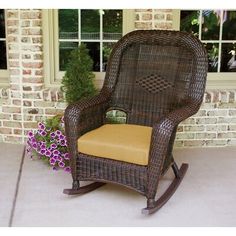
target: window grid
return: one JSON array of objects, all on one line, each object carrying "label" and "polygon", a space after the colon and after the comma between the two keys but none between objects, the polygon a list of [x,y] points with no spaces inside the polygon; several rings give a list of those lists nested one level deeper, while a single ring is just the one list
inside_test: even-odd
[{"label": "window grid", "polygon": [[103,39],[103,9],[99,9],[100,21],[100,26],[99,39],[82,39],[82,35],[81,30],[82,26],[81,21],[81,9],[78,9],[78,39],[60,39],[60,36],[59,39],[59,45],[61,41],[62,42],[74,42],[79,44],[77,45],[79,45],[84,42],[95,42],[100,43],[100,72],[103,72],[103,43],[114,43],[118,41],[119,40],[109,39]]}]

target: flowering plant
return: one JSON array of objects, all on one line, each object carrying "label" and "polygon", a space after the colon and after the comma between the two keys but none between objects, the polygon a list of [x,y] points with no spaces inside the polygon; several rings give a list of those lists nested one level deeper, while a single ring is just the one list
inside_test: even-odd
[{"label": "flowering plant", "polygon": [[31,158],[36,157],[45,161],[51,166],[52,166],[54,170],[59,169],[63,169],[68,172],[72,171],[71,170],[69,164],[69,159],[70,159],[67,146],[67,142],[64,129],[64,117],[60,115],[57,115],[52,118],[48,119],[44,122],[38,123],[38,129],[36,132],[30,131],[28,132],[27,147],[27,153],[30,153]]}]

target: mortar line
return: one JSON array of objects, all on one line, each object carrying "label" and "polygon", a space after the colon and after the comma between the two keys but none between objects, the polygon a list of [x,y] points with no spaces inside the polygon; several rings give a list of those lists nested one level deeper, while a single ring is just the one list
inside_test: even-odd
[{"label": "mortar line", "polygon": [[15,191],[13,202],[11,210],[10,218],[9,220],[8,227],[12,227],[12,225],[14,217],[15,209],[18,195],[20,183],[21,178],[22,174],[23,167],[25,156],[26,150],[26,146],[24,146],[23,152],[22,154],[21,161],[18,174],[16,186]]}]

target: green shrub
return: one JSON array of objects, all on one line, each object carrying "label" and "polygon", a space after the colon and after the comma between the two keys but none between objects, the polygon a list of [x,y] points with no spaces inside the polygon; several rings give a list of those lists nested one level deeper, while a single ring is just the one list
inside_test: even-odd
[{"label": "green shrub", "polygon": [[68,104],[72,103],[84,98],[88,98],[94,96],[97,92],[93,83],[94,75],[92,72],[93,62],[90,56],[89,55],[88,50],[85,45],[86,44],[82,44],[77,48],[79,49],[75,49],[71,52],[70,59],[66,67],[66,70],[65,75],[62,80],[62,84],[61,89],[65,94],[65,99]]}]

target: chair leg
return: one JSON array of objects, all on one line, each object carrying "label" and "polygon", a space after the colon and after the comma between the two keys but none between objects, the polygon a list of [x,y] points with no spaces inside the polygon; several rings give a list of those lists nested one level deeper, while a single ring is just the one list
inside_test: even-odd
[{"label": "chair leg", "polygon": [[184,163],[182,164],[180,169],[179,170],[175,162],[172,164],[172,168],[175,174],[175,178],[167,189],[162,196],[158,197],[160,198],[156,200],[152,199],[148,199],[147,202],[147,207],[143,209],[142,210],[142,214],[144,214],[146,215],[154,213],[164,205],[170,198],[174,193],[181,182],[188,168],[188,164]]},{"label": "chair leg", "polygon": [[79,181],[75,180],[77,181],[73,181],[72,188],[73,189],[65,189],[64,188],[63,193],[69,195],[74,195],[87,193],[96,189],[106,184],[106,183],[99,182],[95,182],[82,187],[80,187],[80,185]]}]

